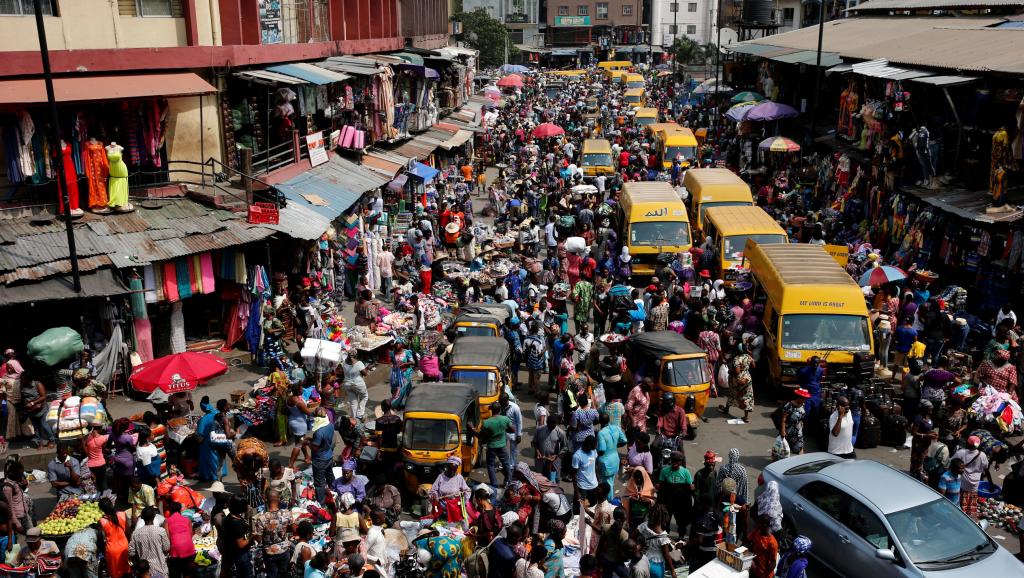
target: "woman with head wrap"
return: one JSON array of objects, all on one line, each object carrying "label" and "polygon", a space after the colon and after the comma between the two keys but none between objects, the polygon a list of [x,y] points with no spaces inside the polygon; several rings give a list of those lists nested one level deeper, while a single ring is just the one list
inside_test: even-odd
[{"label": "woman with head wrap", "polygon": [[769,530],[774,534],[780,532],[782,528],[782,523],[783,513],[780,499],[778,483],[775,481],[768,481],[762,494],[756,498],[756,516],[767,516],[770,521]]},{"label": "woman with head wrap", "polygon": [[736,502],[739,504],[746,504],[748,496],[748,482],[746,469],[740,462],[740,451],[736,448],[732,448],[729,452],[727,464],[719,469],[717,477],[717,483],[720,492],[723,481],[727,478],[732,479],[736,484]]},{"label": "woman with head wrap", "polygon": [[654,484],[649,474],[643,467],[638,466],[630,469],[622,501],[622,505],[626,510],[630,527],[635,528],[645,519],[656,498],[656,492]]},{"label": "woman with head wrap", "polygon": [[520,462],[516,465],[513,475],[514,484],[511,502],[514,506],[519,517],[519,522],[526,525],[528,531],[535,533],[539,532],[540,510],[538,506],[544,493],[533,472],[525,462]]},{"label": "woman with head wrap", "polygon": [[361,504],[364,500],[366,496],[365,483],[361,477],[355,475],[356,465],[355,460],[349,459],[342,464],[342,476],[338,478],[334,481],[333,489],[338,495],[342,495],[346,493],[351,493],[355,500],[356,509],[359,510]]},{"label": "woman with head wrap", "polygon": [[806,569],[808,565],[808,561],[807,554],[811,549],[813,545],[810,539],[802,535],[796,537],[791,548],[782,554],[775,574],[777,578],[806,578]]},{"label": "woman with head wrap", "polygon": [[471,491],[461,473],[461,458],[453,455],[446,460],[444,469],[433,483],[428,493],[429,498],[437,503],[442,512],[446,513],[450,521],[461,521],[464,516],[462,512],[469,500]]},{"label": "woman with head wrap", "polygon": [[563,545],[562,541],[565,537],[566,529],[565,523],[560,520],[555,519],[550,521],[549,526],[549,532],[543,543],[548,554],[545,563],[545,578],[560,578],[563,574]]}]

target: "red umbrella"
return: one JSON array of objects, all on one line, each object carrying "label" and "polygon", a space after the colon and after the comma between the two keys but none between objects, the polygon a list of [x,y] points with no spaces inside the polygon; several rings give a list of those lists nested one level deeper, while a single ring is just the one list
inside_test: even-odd
[{"label": "red umbrella", "polygon": [[522,77],[516,74],[509,74],[499,80],[496,84],[497,86],[507,88],[518,88],[523,87],[524,83]]},{"label": "red umbrella", "polygon": [[563,135],[565,132],[563,128],[552,123],[543,123],[534,128],[531,134],[535,137],[540,138],[546,138]]},{"label": "red umbrella", "polygon": [[177,353],[141,364],[133,369],[130,379],[133,389],[143,393],[151,393],[158,388],[168,394],[192,390],[212,378],[226,373],[228,369],[227,362],[212,353],[193,352]]}]

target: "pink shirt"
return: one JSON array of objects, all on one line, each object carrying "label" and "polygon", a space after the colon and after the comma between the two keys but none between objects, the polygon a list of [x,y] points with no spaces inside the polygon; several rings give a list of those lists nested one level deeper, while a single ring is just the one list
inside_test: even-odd
[{"label": "pink shirt", "polygon": [[647,413],[650,401],[646,393],[637,385],[630,391],[625,408],[628,416],[633,427],[646,431],[646,427]]},{"label": "pink shirt", "polygon": [[192,539],[192,521],[179,513],[174,513],[166,519],[166,526],[170,543],[169,556],[175,558],[191,557],[195,556],[196,551]]},{"label": "pink shirt", "polygon": [[88,467],[93,468],[101,467],[106,465],[106,459],[103,450],[104,445],[108,442],[109,435],[99,435],[91,437],[86,441],[87,458],[87,463]]}]

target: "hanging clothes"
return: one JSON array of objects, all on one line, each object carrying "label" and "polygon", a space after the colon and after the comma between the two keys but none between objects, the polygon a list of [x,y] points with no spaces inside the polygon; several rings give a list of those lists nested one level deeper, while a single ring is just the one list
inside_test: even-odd
[{"label": "hanging clothes", "polygon": [[112,145],[106,149],[106,155],[108,167],[109,182],[108,189],[108,201],[107,206],[111,208],[118,208],[129,206],[128,197],[129,190],[128,179],[128,169],[122,158],[123,154],[121,146]]},{"label": "hanging clothes", "polygon": [[176,282],[178,293],[181,300],[193,296],[189,272],[189,267],[187,259],[179,259],[174,262]]},{"label": "hanging clothes", "polygon": [[[74,212],[80,211],[80,202],[78,184],[78,176],[72,159],[73,157],[71,145],[65,142],[62,142],[61,150],[65,182],[67,184],[70,210]],[[63,194],[58,194],[58,199],[59,211],[61,215],[64,211]]]},{"label": "hanging clothes", "polygon": [[153,265],[146,265],[143,269],[143,276],[145,293],[144,294],[146,303],[155,303],[159,301],[158,290],[159,285],[156,280],[156,270]]},{"label": "hanging clothes", "polygon": [[151,321],[147,318],[137,318],[134,320],[135,336],[135,350],[138,354],[143,362],[151,361],[153,359],[152,336],[152,332]]},{"label": "hanging clothes", "polygon": [[173,303],[180,299],[178,291],[176,267],[173,261],[167,261],[161,264],[161,271],[163,279],[162,287],[166,300]]},{"label": "hanging clothes", "polygon": [[170,344],[172,353],[184,353],[186,350],[186,343],[183,313],[183,303],[179,301],[172,304],[170,320]]},{"label": "hanging clothes", "polygon": [[215,280],[212,254],[208,252],[199,256],[200,264],[200,271],[202,290],[202,294],[212,294],[215,290]]},{"label": "hanging clothes", "polygon": [[106,150],[101,142],[91,139],[85,146],[86,166],[86,173],[88,178],[89,192],[89,206],[90,210],[105,209],[108,201],[107,190],[107,181],[109,174],[109,163]]},{"label": "hanging clothes", "polygon": [[31,178],[35,173],[35,164],[32,149],[32,140],[35,133],[35,126],[30,114],[24,110],[20,110],[17,114],[18,131],[17,158],[20,172],[24,178]]}]

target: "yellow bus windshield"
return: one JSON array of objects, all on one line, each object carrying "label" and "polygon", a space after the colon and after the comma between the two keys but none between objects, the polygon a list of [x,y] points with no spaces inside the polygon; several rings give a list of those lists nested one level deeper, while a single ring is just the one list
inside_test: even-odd
[{"label": "yellow bus windshield", "polygon": [[821,350],[840,349],[846,351],[871,351],[871,338],[867,316],[832,314],[785,314],[782,319],[782,334],[781,345],[784,349],[817,351]]}]

